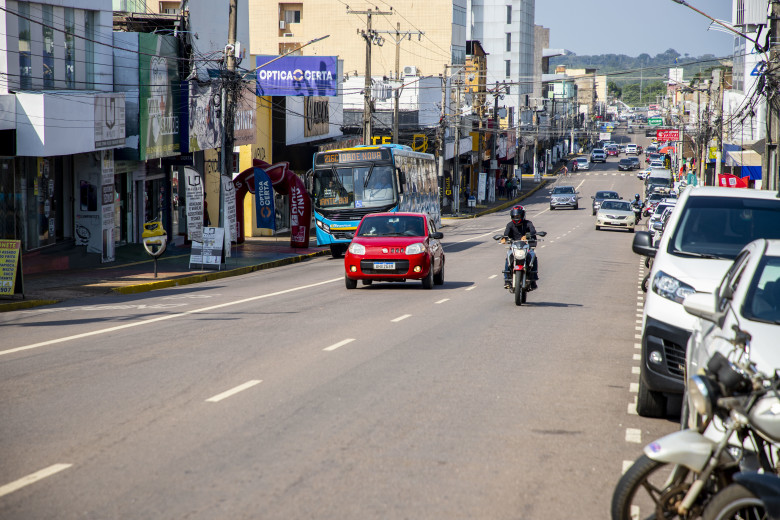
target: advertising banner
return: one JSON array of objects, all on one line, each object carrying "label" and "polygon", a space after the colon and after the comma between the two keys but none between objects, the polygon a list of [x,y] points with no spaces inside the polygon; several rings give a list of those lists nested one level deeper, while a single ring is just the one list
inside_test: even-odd
[{"label": "advertising banner", "polygon": [[486,198],[487,172],[479,172],[478,181],[477,198],[478,202],[483,202]]},{"label": "advertising banner", "polygon": [[254,167],[254,180],[257,227],[275,230],[275,220],[274,193],[271,181],[265,171],[260,168]]},{"label": "advertising banner", "polygon": [[261,55],[256,57],[256,96],[337,96],[337,85],[338,81],[337,66],[337,58],[333,56],[286,56],[270,63],[276,56]]},{"label": "advertising banner", "polygon": [[309,247],[310,229],[312,212],[311,211],[311,200],[305,189],[303,181],[295,173],[290,173],[290,212],[291,247]]},{"label": "advertising banner", "polygon": [[658,142],[676,141],[680,140],[679,134],[679,130],[675,129],[660,129],[656,131],[657,137]]},{"label": "advertising banner", "polygon": [[140,33],[139,38],[139,69],[140,85],[139,89],[140,119],[140,159],[144,160],[179,155],[180,151],[179,132],[179,117],[176,110],[179,105],[178,54],[178,40],[171,36]]},{"label": "advertising banner", "polygon": [[747,188],[748,186],[746,181],[742,178],[729,174],[720,174],[718,177],[719,186],[723,187],[734,188]]},{"label": "advertising banner", "polygon": [[203,217],[204,213],[203,200],[203,187],[200,173],[189,167],[184,168],[186,187],[186,206],[187,230],[189,239],[194,242],[201,242],[203,233]]},{"label": "advertising banner", "polygon": [[189,152],[200,151],[210,149],[219,148],[221,144],[221,125],[220,120],[217,116],[220,108],[221,98],[220,90],[216,83],[203,86],[194,81],[190,81],[188,87],[189,100],[188,113]]},{"label": "advertising banner", "polygon": [[216,267],[219,269],[224,262],[224,258],[223,254],[225,241],[223,228],[211,227],[203,227],[203,238],[202,242],[193,241],[192,246],[190,260],[190,265],[196,264],[205,267]]},{"label": "advertising banner", "polygon": [[21,241],[15,240],[0,240],[0,295],[12,295],[21,291],[22,282],[21,265],[20,261],[21,255]]},{"label": "advertising banner", "polygon": [[94,100],[94,137],[96,149],[124,146],[125,142],[125,97],[124,93],[114,93],[112,94],[96,94]]},{"label": "advertising banner", "polygon": [[242,90],[238,101],[234,121],[234,146],[254,144],[256,139],[256,131],[255,127],[256,123],[256,103],[257,97],[255,96],[253,86],[249,86]]},{"label": "advertising banner", "polygon": [[101,226],[102,232],[102,262],[105,263],[115,261],[115,241],[114,237],[115,219],[115,213],[114,158],[113,150],[103,150],[101,153],[101,172],[102,182],[101,191],[102,197],[101,212],[102,222]]},{"label": "advertising banner", "polygon": [[611,140],[611,132],[601,132],[599,135],[599,140],[603,141],[607,141]]},{"label": "advertising banner", "polygon": [[221,176],[223,198],[222,202],[224,209],[224,221],[225,257],[231,257],[231,242],[236,240],[238,235],[236,213],[236,196],[234,184],[229,177]]}]

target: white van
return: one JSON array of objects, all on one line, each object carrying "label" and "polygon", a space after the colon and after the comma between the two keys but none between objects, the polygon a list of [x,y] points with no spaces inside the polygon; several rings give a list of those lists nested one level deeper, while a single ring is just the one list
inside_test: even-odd
[{"label": "white van", "polygon": [[682,303],[686,295],[696,292],[712,293],[742,248],[748,243],[758,238],[780,239],[780,199],[776,191],[711,187],[687,188],[676,204],[676,208],[670,217],[656,248],[652,244],[652,236],[647,232],[636,232],[632,248],[635,253],[654,258],[645,299],[642,328],[640,378],[637,401],[637,414],[648,417],[660,417],[666,415],[667,394],[682,394],[684,385],[687,342],[698,319],[684,311]]}]

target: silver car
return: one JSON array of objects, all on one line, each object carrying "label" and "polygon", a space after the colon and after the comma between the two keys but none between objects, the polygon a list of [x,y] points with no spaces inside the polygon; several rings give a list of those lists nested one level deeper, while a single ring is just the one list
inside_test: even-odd
[{"label": "silver car", "polygon": [[557,209],[563,207],[568,207],[578,210],[578,193],[573,186],[557,186],[554,187],[550,197],[550,210]]},{"label": "silver car", "polygon": [[629,202],[621,200],[604,200],[596,215],[595,229],[599,230],[603,227],[613,227],[627,229],[632,233],[635,231],[636,219],[635,214]]}]

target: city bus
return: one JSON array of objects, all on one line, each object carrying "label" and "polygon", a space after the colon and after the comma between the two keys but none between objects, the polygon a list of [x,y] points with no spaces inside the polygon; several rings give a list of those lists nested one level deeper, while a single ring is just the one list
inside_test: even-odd
[{"label": "city bus", "polygon": [[440,227],[441,219],[437,169],[434,156],[430,154],[415,152],[408,146],[390,144],[374,145],[363,145],[351,148],[323,151],[314,154],[313,165],[307,184],[311,196],[316,227],[317,244],[321,246],[328,245],[334,258],[339,258],[346,250],[350,241],[347,234],[355,231],[362,217],[369,213],[393,211],[426,213],[436,227]]}]

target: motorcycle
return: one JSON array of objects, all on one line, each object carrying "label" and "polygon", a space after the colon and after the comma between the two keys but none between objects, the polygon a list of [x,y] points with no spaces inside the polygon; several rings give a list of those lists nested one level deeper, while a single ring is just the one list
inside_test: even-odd
[{"label": "motorcycle", "polygon": [[780,477],[775,475],[750,472],[751,473],[739,473],[734,476],[735,483],[727,487],[717,494],[706,507],[702,516],[704,520],[739,520],[743,519],[768,520],[780,520]]},{"label": "motorcycle", "polygon": [[633,211],[635,215],[635,221],[637,225],[640,221],[642,217],[642,205],[643,205],[641,201],[636,201],[635,199],[635,201],[631,203],[631,206]]},{"label": "motorcycle", "polygon": [[[495,235],[493,240],[499,240],[504,239],[508,249],[507,258],[508,272],[511,274],[508,287],[509,292],[514,294],[515,304],[519,306],[526,302],[527,294],[531,289],[532,280],[530,275],[536,260],[536,254],[533,247],[531,247],[528,240],[515,240],[503,235]],[[536,233],[537,238],[546,236],[547,232],[541,231]]]},{"label": "motorcycle", "polygon": [[780,407],[780,376],[761,374],[749,358],[751,335],[734,326],[735,338],[724,338],[734,347],[728,358],[716,351],[703,374],[691,376],[688,385],[691,404],[702,418],[698,428],[677,431],[647,445],[643,453],[619,480],[612,497],[611,512],[612,520],[626,520],[636,518],[698,518],[718,493],[728,488],[734,481],[735,473],[760,470],[776,475],[780,456],[780,414],[770,414],[769,410]]}]

